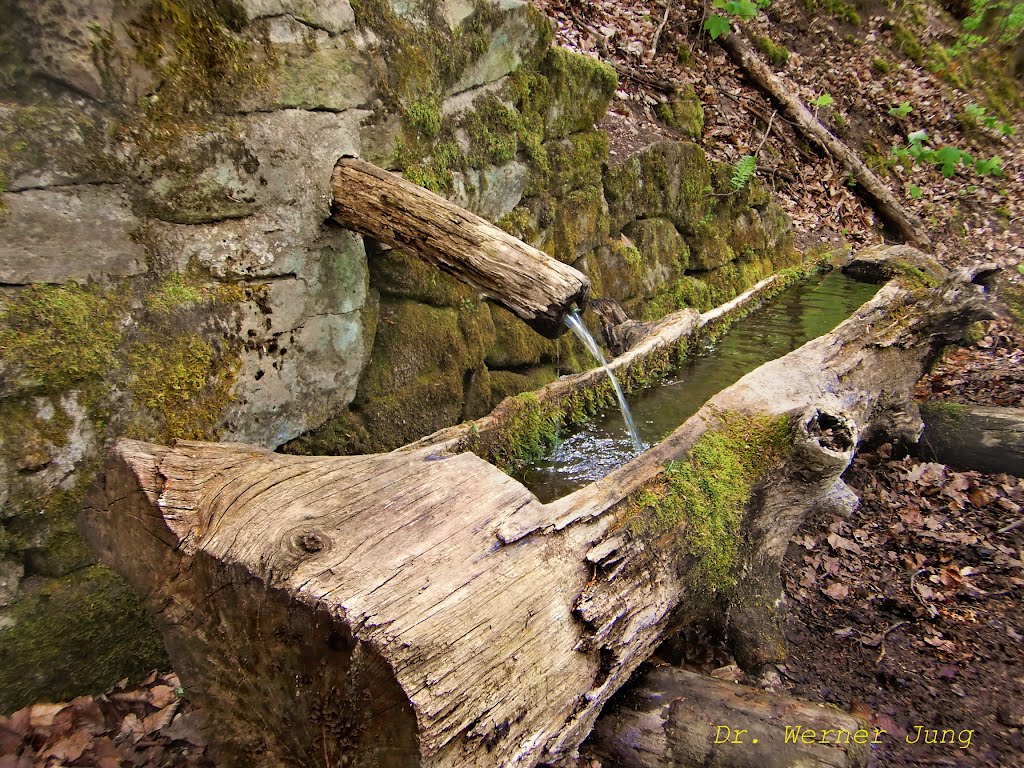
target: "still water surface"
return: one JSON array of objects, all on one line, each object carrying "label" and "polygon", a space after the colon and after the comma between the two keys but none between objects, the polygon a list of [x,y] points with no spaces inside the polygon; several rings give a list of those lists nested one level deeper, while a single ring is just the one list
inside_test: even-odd
[{"label": "still water surface", "polygon": [[[711,397],[760,365],[782,356],[810,340],[829,332],[877,292],[879,286],[855,281],[835,271],[823,277],[818,276],[789,287],[765,305],[738,322],[722,338],[706,346],[665,379],[661,385],[631,394],[628,399],[640,437],[646,447],[659,442],[698,410]],[[569,430],[547,456],[523,468],[515,476],[544,502],[552,501],[602,477],[638,455],[619,409],[613,407],[598,415],[592,422]]]}]

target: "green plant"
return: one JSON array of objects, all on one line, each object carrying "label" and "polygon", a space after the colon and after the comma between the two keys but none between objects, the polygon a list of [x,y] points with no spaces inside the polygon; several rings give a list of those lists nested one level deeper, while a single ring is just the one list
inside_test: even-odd
[{"label": "green plant", "polygon": [[829,106],[833,104],[834,100],[829,93],[826,92],[821,94],[814,100],[810,103],[816,110],[821,107]]},{"label": "green plant", "polygon": [[965,108],[965,113],[970,119],[986,128],[997,132],[1004,136],[1011,136],[1015,134],[1016,130],[1015,126],[1000,120],[996,116],[987,114],[987,109],[975,103],[970,103]]},{"label": "green plant", "polygon": [[737,191],[741,189],[746,185],[756,172],[757,164],[755,155],[746,155],[739,160],[730,179],[730,184],[733,190]]},{"label": "green plant", "polygon": [[913,110],[909,102],[905,101],[898,106],[890,108],[887,114],[900,118],[906,118]]},{"label": "green plant", "polygon": [[894,145],[891,155],[896,161],[914,163],[919,161],[938,165],[944,177],[952,177],[960,166],[971,168],[981,176],[1002,176],[1002,158],[997,156],[987,159],[975,159],[968,151],[949,145],[936,149],[924,145],[930,139],[926,130],[919,130],[907,135],[908,146]]},{"label": "green plant", "polygon": [[712,12],[704,22],[704,29],[708,32],[712,39],[716,39],[731,32],[730,16],[742,20],[749,20],[757,17],[760,5],[750,0],[714,0],[713,7],[722,11],[727,15]]},{"label": "green plant", "polygon": [[947,50],[951,56],[960,56],[986,46],[1010,46],[1019,43],[1019,39],[1024,32],[1024,4],[1018,0],[970,0],[970,12],[961,23],[963,31],[955,44]]}]

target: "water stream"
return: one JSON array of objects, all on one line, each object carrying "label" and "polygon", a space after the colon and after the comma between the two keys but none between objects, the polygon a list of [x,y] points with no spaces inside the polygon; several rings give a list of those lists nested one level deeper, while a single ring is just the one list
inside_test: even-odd
[{"label": "water stream", "polygon": [[648,445],[659,442],[698,410],[711,397],[762,364],[782,356],[835,327],[878,291],[878,286],[857,282],[836,271],[789,287],[767,304],[743,319],[713,345],[708,345],[667,377],[661,385],[631,394],[628,402],[636,416],[637,438],[627,437],[628,424],[615,408],[598,415],[593,421],[567,432],[547,456],[525,467],[516,476],[544,502],[556,499],[604,476],[636,456],[640,449],[634,439]]},{"label": "water stream", "polygon": [[640,453],[645,447],[639,435],[630,409],[620,385],[617,379],[607,363],[600,348],[584,324],[577,310],[573,310],[565,318],[565,323],[576,335],[608,375],[616,394],[624,424],[632,442],[635,455]]}]

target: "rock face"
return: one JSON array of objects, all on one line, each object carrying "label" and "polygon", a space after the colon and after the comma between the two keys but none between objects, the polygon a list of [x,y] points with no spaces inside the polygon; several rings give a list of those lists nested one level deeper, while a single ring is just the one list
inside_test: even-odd
[{"label": "rock face", "polygon": [[[390,449],[438,428],[486,413],[501,399],[591,365],[575,340],[548,341],[447,275],[329,223],[330,171],[340,155],[363,156],[453,200],[589,274],[597,294],[618,300],[635,316],[652,317],[682,306],[720,302],[792,256],[784,218],[757,187],[716,198],[730,171],[711,168],[698,145],[667,140],[612,162],[601,123],[615,88],[615,72],[597,61],[551,47],[551,22],[520,0],[232,0],[180,0],[127,4],[103,0],[12,1],[0,9],[0,480],[0,670],[0,712],[37,698],[92,691],[163,660],[150,624],[118,580],[93,562],[75,527],[79,504],[108,442],[121,435],[163,442],[177,437],[238,440],[300,452],[364,452]],[[672,118],[699,136],[699,102],[672,103]],[[68,608],[85,599],[98,609],[79,615]],[[53,674],[27,673],[28,648],[38,667]],[[114,613],[128,617],[116,630],[109,627]]]}]

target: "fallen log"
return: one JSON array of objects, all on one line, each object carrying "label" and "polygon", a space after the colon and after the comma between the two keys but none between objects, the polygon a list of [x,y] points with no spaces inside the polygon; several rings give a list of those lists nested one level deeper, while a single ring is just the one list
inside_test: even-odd
[{"label": "fallen log", "polygon": [[867,764],[871,742],[884,737],[884,732],[871,728],[851,714],[784,695],[699,675],[667,665],[651,666],[611,701],[586,742],[587,751],[606,765],[618,768],[700,768],[711,765],[721,768],[858,768]]},{"label": "fallen log", "polygon": [[1024,477],[1024,408],[980,406],[938,401],[930,401],[919,404],[925,430],[919,442],[919,452],[924,457],[956,468],[992,473],[1006,473]]},{"label": "fallen log", "polygon": [[[152,608],[184,686],[204,714],[220,766],[528,766],[569,761],[607,700],[668,635],[710,616],[727,615],[730,643],[742,667],[757,672],[785,657],[785,643],[779,630],[780,562],[790,539],[808,511],[817,504],[842,505],[850,495],[840,479],[864,430],[886,427],[935,353],[986,313],[983,292],[960,273],[931,288],[895,279],[836,330],[761,368],[720,393],[664,441],[602,480],[550,504],[541,504],[526,488],[474,454],[457,452],[465,432],[377,456],[291,457],[244,445],[179,442],[170,447],[119,441],[83,513],[83,529],[103,561],[123,574]],[[721,494],[686,487],[689,472],[728,481]]]},{"label": "fallen log", "polygon": [[899,234],[906,243],[919,246],[930,246],[930,239],[917,217],[910,213],[859,157],[854,151],[829,131],[804,105],[796,94],[794,89],[773,72],[748,43],[741,31],[736,30],[718,38],[718,42],[740,69],[779,104],[788,118],[802,134],[841,163],[857,182],[856,190],[867,199],[869,203]]},{"label": "fallen log", "polygon": [[555,338],[565,331],[564,317],[575,305],[583,310],[589,297],[590,285],[588,278],[573,268],[526,244],[482,218],[427,190],[362,160],[344,156],[336,163],[331,182],[333,197],[331,212],[333,219],[344,226],[426,260],[471,286],[518,316],[543,335]]}]

